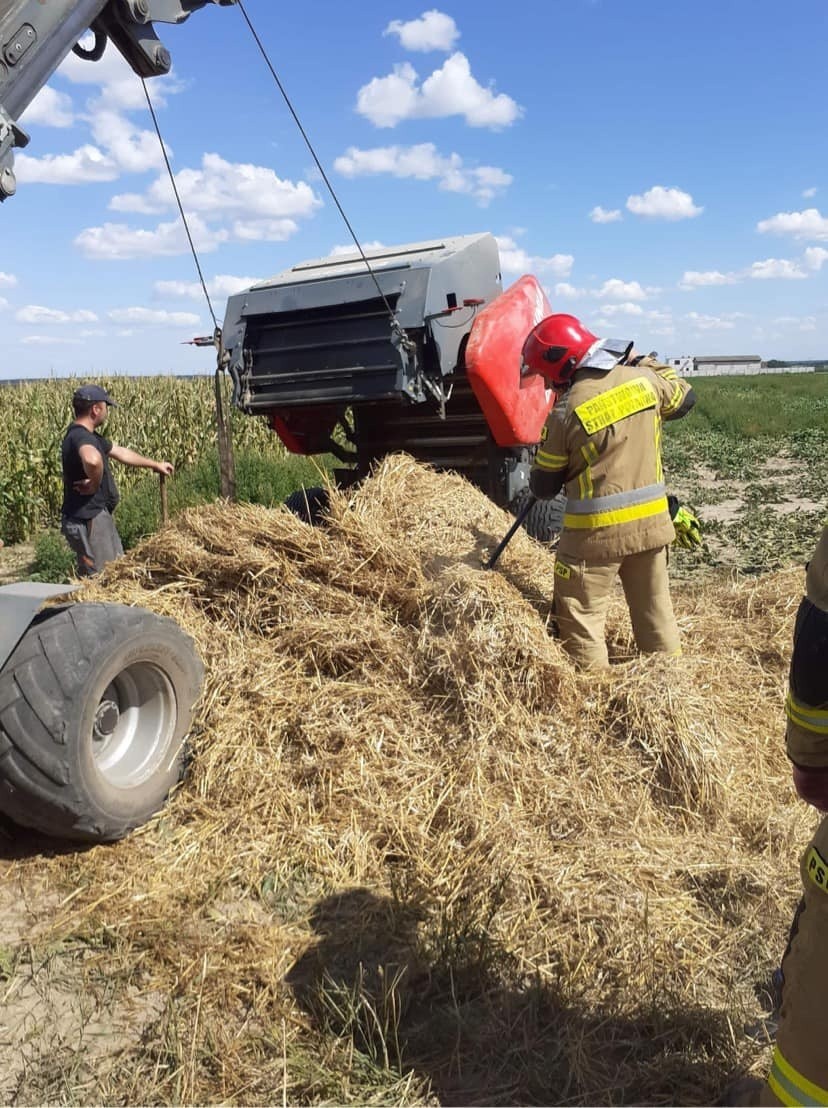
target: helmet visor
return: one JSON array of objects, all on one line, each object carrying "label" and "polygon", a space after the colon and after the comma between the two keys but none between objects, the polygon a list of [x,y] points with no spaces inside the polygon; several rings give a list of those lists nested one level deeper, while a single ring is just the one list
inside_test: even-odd
[{"label": "helmet visor", "polygon": [[590,368],[607,372],[612,369],[629,355],[634,345],[633,341],[609,338],[596,340],[578,363],[577,369]]}]

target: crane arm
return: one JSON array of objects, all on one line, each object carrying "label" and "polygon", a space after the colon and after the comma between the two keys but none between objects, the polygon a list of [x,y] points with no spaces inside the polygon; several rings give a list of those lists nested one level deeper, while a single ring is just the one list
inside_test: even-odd
[{"label": "crane arm", "polygon": [[[155,33],[153,22],[182,23],[193,12],[211,3],[228,6],[237,0],[0,0],[0,201],[12,196],[17,189],[13,166],[13,150],[27,145],[29,138],[19,124],[19,118],[67,55],[72,51],[90,61],[99,60],[109,39],[138,75],[145,78],[166,74],[171,66],[170,54]],[[77,44],[90,29],[95,34],[94,44],[88,50]]]}]

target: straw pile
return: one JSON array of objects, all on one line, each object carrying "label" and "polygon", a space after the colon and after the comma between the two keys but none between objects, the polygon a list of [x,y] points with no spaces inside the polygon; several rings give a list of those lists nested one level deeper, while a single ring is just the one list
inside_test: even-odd
[{"label": "straw pile", "polygon": [[75,936],[110,982],[162,1000],[134,1044],[105,1066],[76,1060],[74,1096],[122,1102],[621,1103],[710,1103],[722,1082],[751,1067],[761,1073],[768,1051],[743,1036],[743,1027],[761,1012],[760,994],[780,956],[797,893],[796,857],[814,820],[793,795],[781,739],[786,660],[802,574],[794,569],[746,582],[712,585],[675,595],[687,652],[681,660],[633,659],[623,601],[615,601],[609,623],[613,668],[608,678],[576,675],[549,631],[552,556],[520,533],[492,574],[481,563],[508,527],[509,518],[459,477],[439,476],[397,455],[350,498],[334,494],[329,527],[312,529],[285,511],[221,504],[187,512],[84,590],[83,597],[139,604],[176,619],[195,638],[208,672],[188,779],[159,818],[117,846],[16,862],[16,877],[72,891],[48,918],[51,937]]}]

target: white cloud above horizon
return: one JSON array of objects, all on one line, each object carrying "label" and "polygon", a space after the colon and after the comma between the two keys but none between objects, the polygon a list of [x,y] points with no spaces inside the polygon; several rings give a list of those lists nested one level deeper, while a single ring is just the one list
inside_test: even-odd
[{"label": "white cloud above horizon", "polygon": [[46,84],[28,106],[21,114],[21,121],[27,128],[33,125],[38,126],[45,126],[62,129],[70,127],[75,123],[76,117],[72,98],[67,94]]},{"label": "white cloud above horizon", "polygon": [[351,147],[334,162],[335,171],[348,178],[385,174],[400,178],[411,178],[424,181],[437,180],[440,190],[471,195],[482,207],[504,191],[513,181],[513,176],[496,166],[467,166],[459,154],[441,155],[433,143],[423,143],[412,146],[394,146],[365,149]]},{"label": "white cloud above horizon", "polygon": [[137,306],[127,308],[110,310],[107,314],[108,318],[114,322],[120,324],[152,326],[197,326],[201,321],[201,317],[195,313],[181,312],[174,312],[158,309],[149,309],[144,307]]},{"label": "white cloud above horizon", "polygon": [[592,222],[599,224],[604,224],[622,221],[623,217],[620,209],[607,210],[599,205],[594,207],[589,213],[589,217]]},{"label": "white cloud above horizon", "polygon": [[767,219],[759,221],[756,229],[761,233],[769,233],[792,236],[796,239],[811,239],[819,241],[828,239],[828,217],[823,216],[817,208],[809,208],[801,211],[791,212],[780,212]]},{"label": "white cloud above horizon", "polygon": [[15,317],[18,322],[40,325],[47,324],[90,323],[97,322],[99,318],[95,312],[84,309],[67,311],[38,305],[27,305],[16,312]]},{"label": "white cloud above horizon", "polygon": [[495,236],[498,245],[502,272],[519,275],[530,273],[545,274],[558,277],[566,277],[570,274],[575,258],[568,254],[557,254],[547,257],[529,254],[511,236]]},{"label": "white cloud above horizon", "polygon": [[691,195],[677,188],[655,185],[642,194],[629,195],[626,202],[627,209],[634,214],[648,218],[675,221],[698,217],[705,209],[695,204]]},{"label": "white cloud above horizon", "polygon": [[[199,281],[161,280],[153,282],[153,296],[160,299],[166,298],[183,299],[203,301],[204,292]],[[207,280],[207,288],[211,297],[226,298],[251,287],[260,282],[263,278],[241,277],[222,274]]]},{"label": "white cloud above horizon", "polygon": [[480,84],[472,74],[468,57],[457,51],[420,84],[417,71],[407,62],[396,65],[392,73],[382,77],[376,77],[360,88],[357,95],[357,112],[379,128],[392,128],[407,119],[462,117],[469,126],[497,130],[509,126],[522,116],[524,110],[510,96]]},{"label": "white cloud above horizon", "polygon": [[780,259],[771,258],[755,262],[744,272],[748,278],[765,280],[770,279],[805,279],[808,275],[797,263],[787,259]]},{"label": "white cloud above horizon", "polygon": [[678,287],[685,290],[690,290],[705,287],[731,285],[739,282],[739,275],[731,272],[725,273],[716,270],[704,271],[686,270],[678,283]]},{"label": "white cloud above horizon", "polygon": [[423,13],[419,18],[408,21],[396,20],[391,21],[383,32],[383,36],[396,35],[404,49],[414,52],[450,51],[460,36],[455,20],[450,16],[436,9],[432,9]]}]

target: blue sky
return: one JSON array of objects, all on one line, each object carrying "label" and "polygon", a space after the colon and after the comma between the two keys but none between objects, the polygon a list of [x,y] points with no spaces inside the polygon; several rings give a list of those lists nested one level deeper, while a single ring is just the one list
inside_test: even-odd
[{"label": "blue sky", "polygon": [[[246,0],[246,7],[363,243],[387,245],[487,230],[498,236],[505,282],[532,271],[542,280],[555,310],[576,313],[593,329],[666,354],[757,353],[766,358],[828,358],[828,88],[824,75],[828,9],[817,0],[660,0],[526,0],[515,4],[375,2]],[[211,326],[172,200],[140,85],[111,47],[98,65],[69,58],[22,119],[33,141],[17,158],[18,194],[0,207],[0,316],[6,350],[0,377],[212,370],[212,353],[181,344]],[[350,240],[236,7],[209,7],[180,27],[156,26],[175,59],[173,74],[149,84],[220,319],[228,293],[305,259],[326,255]]]}]

